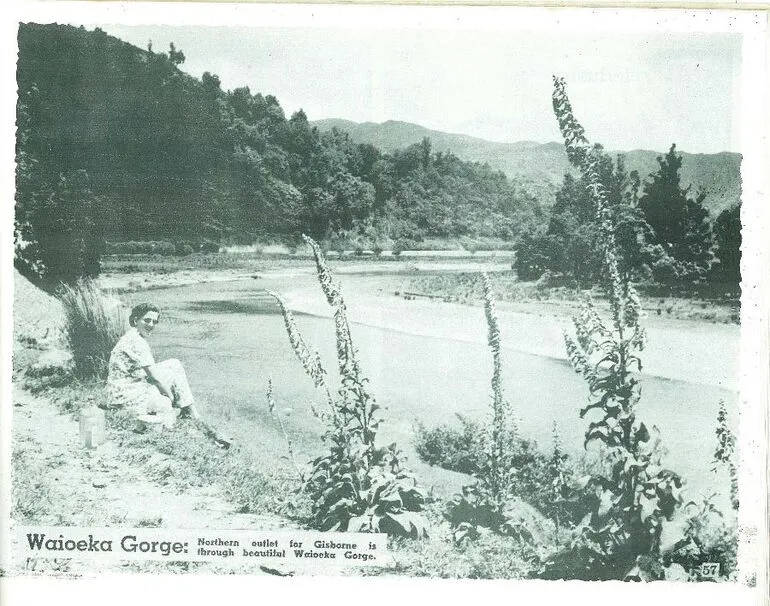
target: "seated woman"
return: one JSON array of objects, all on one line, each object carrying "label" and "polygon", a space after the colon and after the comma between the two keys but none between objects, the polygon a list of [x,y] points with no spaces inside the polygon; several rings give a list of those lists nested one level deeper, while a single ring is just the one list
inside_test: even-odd
[{"label": "seated woman", "polygon": [[199,418],[183,366],[178,359],[170,359],[156,364],[147,339],[158,323],[160,314],[158,307],[148,303],[142,303],[132,309],[129,319],[130,328],[120,339],[112,351],[109,362],[108,390],[114,405],[126,408],[136,418],[155,414],[168,428],[173,425],[177,415],[174,409],[178,408],[180,417]]}]

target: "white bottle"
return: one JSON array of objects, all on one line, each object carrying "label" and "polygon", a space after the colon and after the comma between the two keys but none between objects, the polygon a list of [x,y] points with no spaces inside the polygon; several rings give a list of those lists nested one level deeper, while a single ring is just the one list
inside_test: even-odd
[{"label": "white bottle", "polygon": [[81,410],[80,417],[80,438],[85,447],[91,449],[95,449],[105,441],[105,416],[104,411],[94,405]]}]

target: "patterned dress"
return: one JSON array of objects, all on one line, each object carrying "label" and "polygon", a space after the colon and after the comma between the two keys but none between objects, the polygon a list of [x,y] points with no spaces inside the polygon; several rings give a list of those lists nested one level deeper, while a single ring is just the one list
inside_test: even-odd
[{"label": "patterned dress", "polygon": [[[194,403],[192,395],[183,366],[179,360],[171,359],[156,364],[148,342],[139,333],[137,329],[132,327],[123,335],[114,348],[110,356],[107,386],[109,394],[114,405],[118,407],[124,407],[136,416],[151,414],[173,415],[172,407],[184,408]],[[154,377],[161,378],[170,390],[174,401],[161,394],[157,386],[149,382],[147,374],[144,368],[152,365]]]},{"label": "patterned dress", "polygon": [[153,365],[155,361],[148,342],[141,336],[136,328],[132,327],[121,337],[111,353],[108,370],[108,391],[115,406],[131,409],[142,407],[147,399],[153,391],[160,394],[157,388],[148,382],[145,367]]}]

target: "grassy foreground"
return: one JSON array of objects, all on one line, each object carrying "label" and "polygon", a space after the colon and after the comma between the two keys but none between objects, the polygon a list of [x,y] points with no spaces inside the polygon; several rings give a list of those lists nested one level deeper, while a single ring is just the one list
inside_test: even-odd
[{"label": "grassy foreground", "polygon": [[[259,472],[259,464],[245,450],[235,447],[226,451],[207,439],[194,423],[180,423],[171,431],[135,433],[133,421],[122,411],[107,411],[108,442],[115,446],[115,451],[100,458],[108,468],[120,461],[148,482],[177,494],[183,507],[195,508],[197,493],[213,489],[227,501],[234,516],[253,515],[267,528],[285,527],[308,528],[310,503],[296,479],[265,475]],[[441,501],[428,501],[425,511],[432,528],[430,537],[422,540],[402,538],[389,541],[394,564],[386,568],[350,569],[343,574],[422,576],[436,578],[526,578],[546,550],[491,533],[459,547],[453,543],[451,529],[443,518]],[[64,492],[59,478],[67,477],[68,469],[78,466],[78,459],[61,452],[53,458],[40,456],[37,440],[15,438],[12,461],[12,518],[16,524],[97,525],[126,525],[175,527],[181,522],[173,513],[125,519],[117,507],[113,513],[91,513],[87,520],[73,503],[84,486],[70,485]],[[32,406],[51,406],[52,414],[69,418],[73,426],[81,407],[102,403],[106,395],[100,383],[75,382],[66,386],[44,387],[37,378],[26,377],[20,381],[26,388],[36,390]],[[184,562],[125,564],[118,571],[179,573],[196,572],[233,572],[232,567]],[[88,573],[72,561],[41,562],[26,563],[27,571],[61,575]],[[135,483],[122,487],[128,500]],[[521,503],[521,511],[537,517],[530,507]],[[77,457],[89,457],[88,451],[81,451]]]}]

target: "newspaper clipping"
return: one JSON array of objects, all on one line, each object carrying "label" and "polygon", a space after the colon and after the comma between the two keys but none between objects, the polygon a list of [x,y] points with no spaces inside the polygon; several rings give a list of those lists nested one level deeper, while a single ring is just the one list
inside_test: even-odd
[{"label": "newspaper clipping", "polygon": [[[19,4],[8,28],[8,162],[3,247],[3,589],[15,605],[57,579],[110,580],[137,590],[155,578],[188,579],[184,601],[205,601],[195,578],[266,584],[287,576],[298,586],[317,577],[401,592],[409,579],[477,579],[507,583],[523,595],[571,599],[577,580],[580,592],[608,587],[636,603],[653,591],[665,603],[690,592],[699,599],[751,603],[767,592],[766,376],[768,371],[766,253],[767,14],[747,11],[478,7],[67,3]],[[450,585],[470,600],[491,585]],[[629,597],[626,584],[605,581],[643,582],[644,590]]]}]

